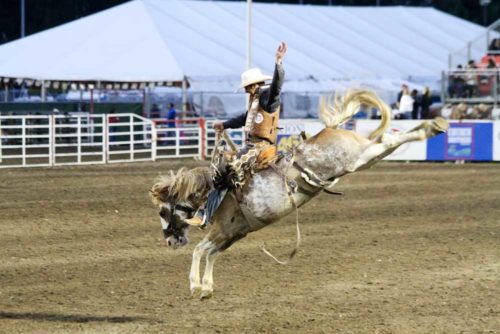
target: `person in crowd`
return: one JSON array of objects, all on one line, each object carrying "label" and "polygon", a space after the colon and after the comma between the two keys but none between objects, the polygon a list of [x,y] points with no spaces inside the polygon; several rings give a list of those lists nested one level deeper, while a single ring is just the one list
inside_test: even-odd
[{"label": "person in crowd", "polygon": [[449,80],[448,93],[451,98],[459,97],[463,97],[465,83],[464,76],[465,72],[464,71],[462,65],[459,64],[454,72],[450,75]]},{"label": "person in crowd", "polygon": [[[493,58],[489,58],[488,61],[487,67],[486,68],[490,71],[497,70],[496,73],[493,74],[489,77],[493,76],[494,79],[495,77],[497,81],[497,85],[500,85],[500,73],[499,69],[496,64],[495,60]],[[496,86],[499,88],[500,88],[500,87]]]},{"label": "person in crowd", "polygon": [[409,89],[407,85],[404,85],[402,91],[401,100],[400,98],[399,105],[399,112],[401,119],[411,119],[412,115],[414,100],[411,96],[410,93]]},{"label": "person in crowd", "polygon": [[432,101],[429,87],[424,87],[424,89],[420,99],[421,117],[421,119],[430,119],[430,106],[432,105]]},{"label": "person in crowd", "polygon": [[496,38],[491,41],[491,42],[488,49],[488,55],[497,56],[495,55],[500,55],[500,38]]},{"label": "person in crowd", "polygon": [[177,113],[173,103],[169,103],[168,106],[167,120],[167,124],[169,128],[175,128],[176,126],[176,121],[175,123]]},{"label": "person in crowd", "polygon": [[477,67],[474,60],[469,60],[466,70],[465,75],[465,85],[464,89],[465,97],[471,98],[472,97],[476,95],[478,86],[478,82]]},{"label": "person in crowd", "polygon": [[153,104],[150,111],[150,118],[159,118],[161,113],[161,111],[158,105],[157,104]]},{"label": "person in crowd", "polygon": [[471,118],[478,119],[491,119],[492,117],[492,107],[487,105],[483,103],[478,104],[480,105],[475,106],[473,112],[471,116]]},{"label": "person in crowd", "polygon": [[467,104],[463,103],[457,104],[459,105],[454,106],[450,116],[450,119],[455,120],[462,120],[466,118],[467,116],[468,107]]},{"label": "person in crowd", "polygon": [[400,92],[398,94],[396,103],[396,107],[399,108],[399,105],[402,97],[404,93],[404,91],[409,89],[407,85],[406,84],[402,84]]},{"label": "person in crowd", "polygon": [[[176,133],[173,129],[176,128],[176,117],[177,113],[173,103],[170,102],[168,105],[168,109],[166,117],[166,120],[167,128],[171,129],[173,130],[171,130],[166,132],[166,136],[169,137],[176,137]],[[166,145],[174,145],[175,141],[170,140],[163,143]]]},{"label": "person in crowd", "polygon": [[411,92],[410,96],[411,96],[413,100],[412,115],[412,119],[420,119],[419,115],[420,107],[420,98],[418,95],[418,91],[415,89],[414,88]]}]

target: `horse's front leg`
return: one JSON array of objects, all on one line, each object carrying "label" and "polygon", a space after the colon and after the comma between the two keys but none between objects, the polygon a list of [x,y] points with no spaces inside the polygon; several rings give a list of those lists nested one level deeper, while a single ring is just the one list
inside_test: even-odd
[{"label": "horse's front leg", "polygon": [[200,298],[203,299],[210,298],[213,293],[213,270],[215,261],[220,251],[215,248],[211,248],[213,249],[209,249],[207,254],[205,271],[203,277],[201,296]]},{"label": "horse's front leg", "polygon": [[191,295],[193,296],[197,293],[201,291],[202,287],[200,280],[200,264],[203,254],[209,245],[209,241],[205,238],[196,246],[193,252],[191,269],[189,277],[190,281],[190,285]]}]

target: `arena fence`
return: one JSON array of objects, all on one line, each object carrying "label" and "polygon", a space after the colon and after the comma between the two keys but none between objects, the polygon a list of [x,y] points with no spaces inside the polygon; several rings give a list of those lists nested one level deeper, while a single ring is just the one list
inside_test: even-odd
[{"label": "arena fence", "polygon": [[0,116],[0,168],[16,167],[72,165],[113,163],[136,161],[154,161],[159,159],[187,157],[204,158],[204,121],[200,119],[190,119],[176,122],[175,126],[171,127],[163,121],[155,121],[133,114],[122,114],[90,115],[86,113],[67,113],[63,115],[58,114],[46,115],[24,115]]},{"label": "arena fence", "polygon": [[[161,159],[188,157],[200,159],[211,156],[216,137],[212,126],[214,121],[201,118],[184,119],[172,121],[148,119],[132,114],[89,115],[88,113],[69,113],[62,115],[57,114],[49,115],[0,116],[0,168],[17,167],[96,164],[139,161],[155,161]],[[404,161],[445,161],[449,160],[484,161],[500,161],[500,121],[482,121],[466,120],[450,122],[450,129],[447,134],[425,141],[406,144],[385,159]],[[279,150],[285,151],[301,142],[300,134],[303,130],[309,137],[320,131],[324,126],[319,120],[289,119],[281,121],[277,144]],[[349,128],[366,136],[378,126],[380,120],[356,120],[349,124]],[[390,131],[395,132],[407,131],[417,126],[422,121],[416,120],[392,120]],[[233,130],[228,133],[237,145],[243,145],[244,135],[243,130]]]}]

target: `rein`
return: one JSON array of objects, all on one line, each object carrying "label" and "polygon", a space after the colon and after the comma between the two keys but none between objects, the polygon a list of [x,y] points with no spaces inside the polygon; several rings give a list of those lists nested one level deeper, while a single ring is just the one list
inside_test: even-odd
[{"label": "rein", "polygon": [[[286,265],[293,259],[297,252],[299,248],[301,241],[301,235],[299,223],[299,209],[293,197],[293,193],[297,188],[290,188],[288,179],[286,175],[290,166],[290,164],[287,169],[284,173],[280,171],[274,163],[270,165],[278,174],[282,176],[287,192],[288,197],[291,203],[295,210],[296,216],[296,244],[293,250],[291,251],[286,260],[282,261],[277,258],[265,248],[265,243],[261,244],[261,249],[264,253],[270,257],[278,263],[282,265]],[[291,159],[293,161],[293,155]],[[290,181],[294,183],[294,181]]]}]

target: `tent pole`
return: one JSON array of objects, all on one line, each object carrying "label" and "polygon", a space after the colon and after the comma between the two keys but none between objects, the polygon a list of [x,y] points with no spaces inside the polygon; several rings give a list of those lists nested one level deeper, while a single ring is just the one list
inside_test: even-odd
[{"label": "tent pole", "polygon": [[246,65],[246,69],[250,69],[251,67],[252,62],[251,58],[252,52],[251,48],[252,42],[252,28],[251,30],[252,24],[252,0],[247,0],[247,54]]},{"label": "tent pole", "polygon": [[42,80],[41,85],[41,98],[42,102],[46,102],[46,91],[45,80]]},{"label": "tent pole", "polygon": [[97,85],[96,86],[98,87],[96,87],[98,91],[97,100],[98,104],[100,101],[101,85],[101,81],[97,81]]},{"label": "tent pole", "polygon": [[[251,50],[252,42],[252,0],[247,0],[247,43],[246,68],[247,70],[251,68],[252,62],[252,48]],[[248,110],[250,101],[249,102],[250,96],[251,95],[246,94],[246,110]]]},{"label": "tent pole", "polygon": [[151,116],[147,109],[146,104],[147,106],[146,95],[147,87],[144,87],[142,91],[143,91],[142,111],[142,116],[147,118],[151,118]]},{"label": "tent pole", "polygon": [[183,118],[186,117],[187,111],[187,79],[184,75],[182,82],[182,116]]},{"label": "tent pole", "polygon": [[94,89],[92,87],[90,90],[90,102],[89,111],[91,115],[94,113],[94,102],[93,93]]}]

